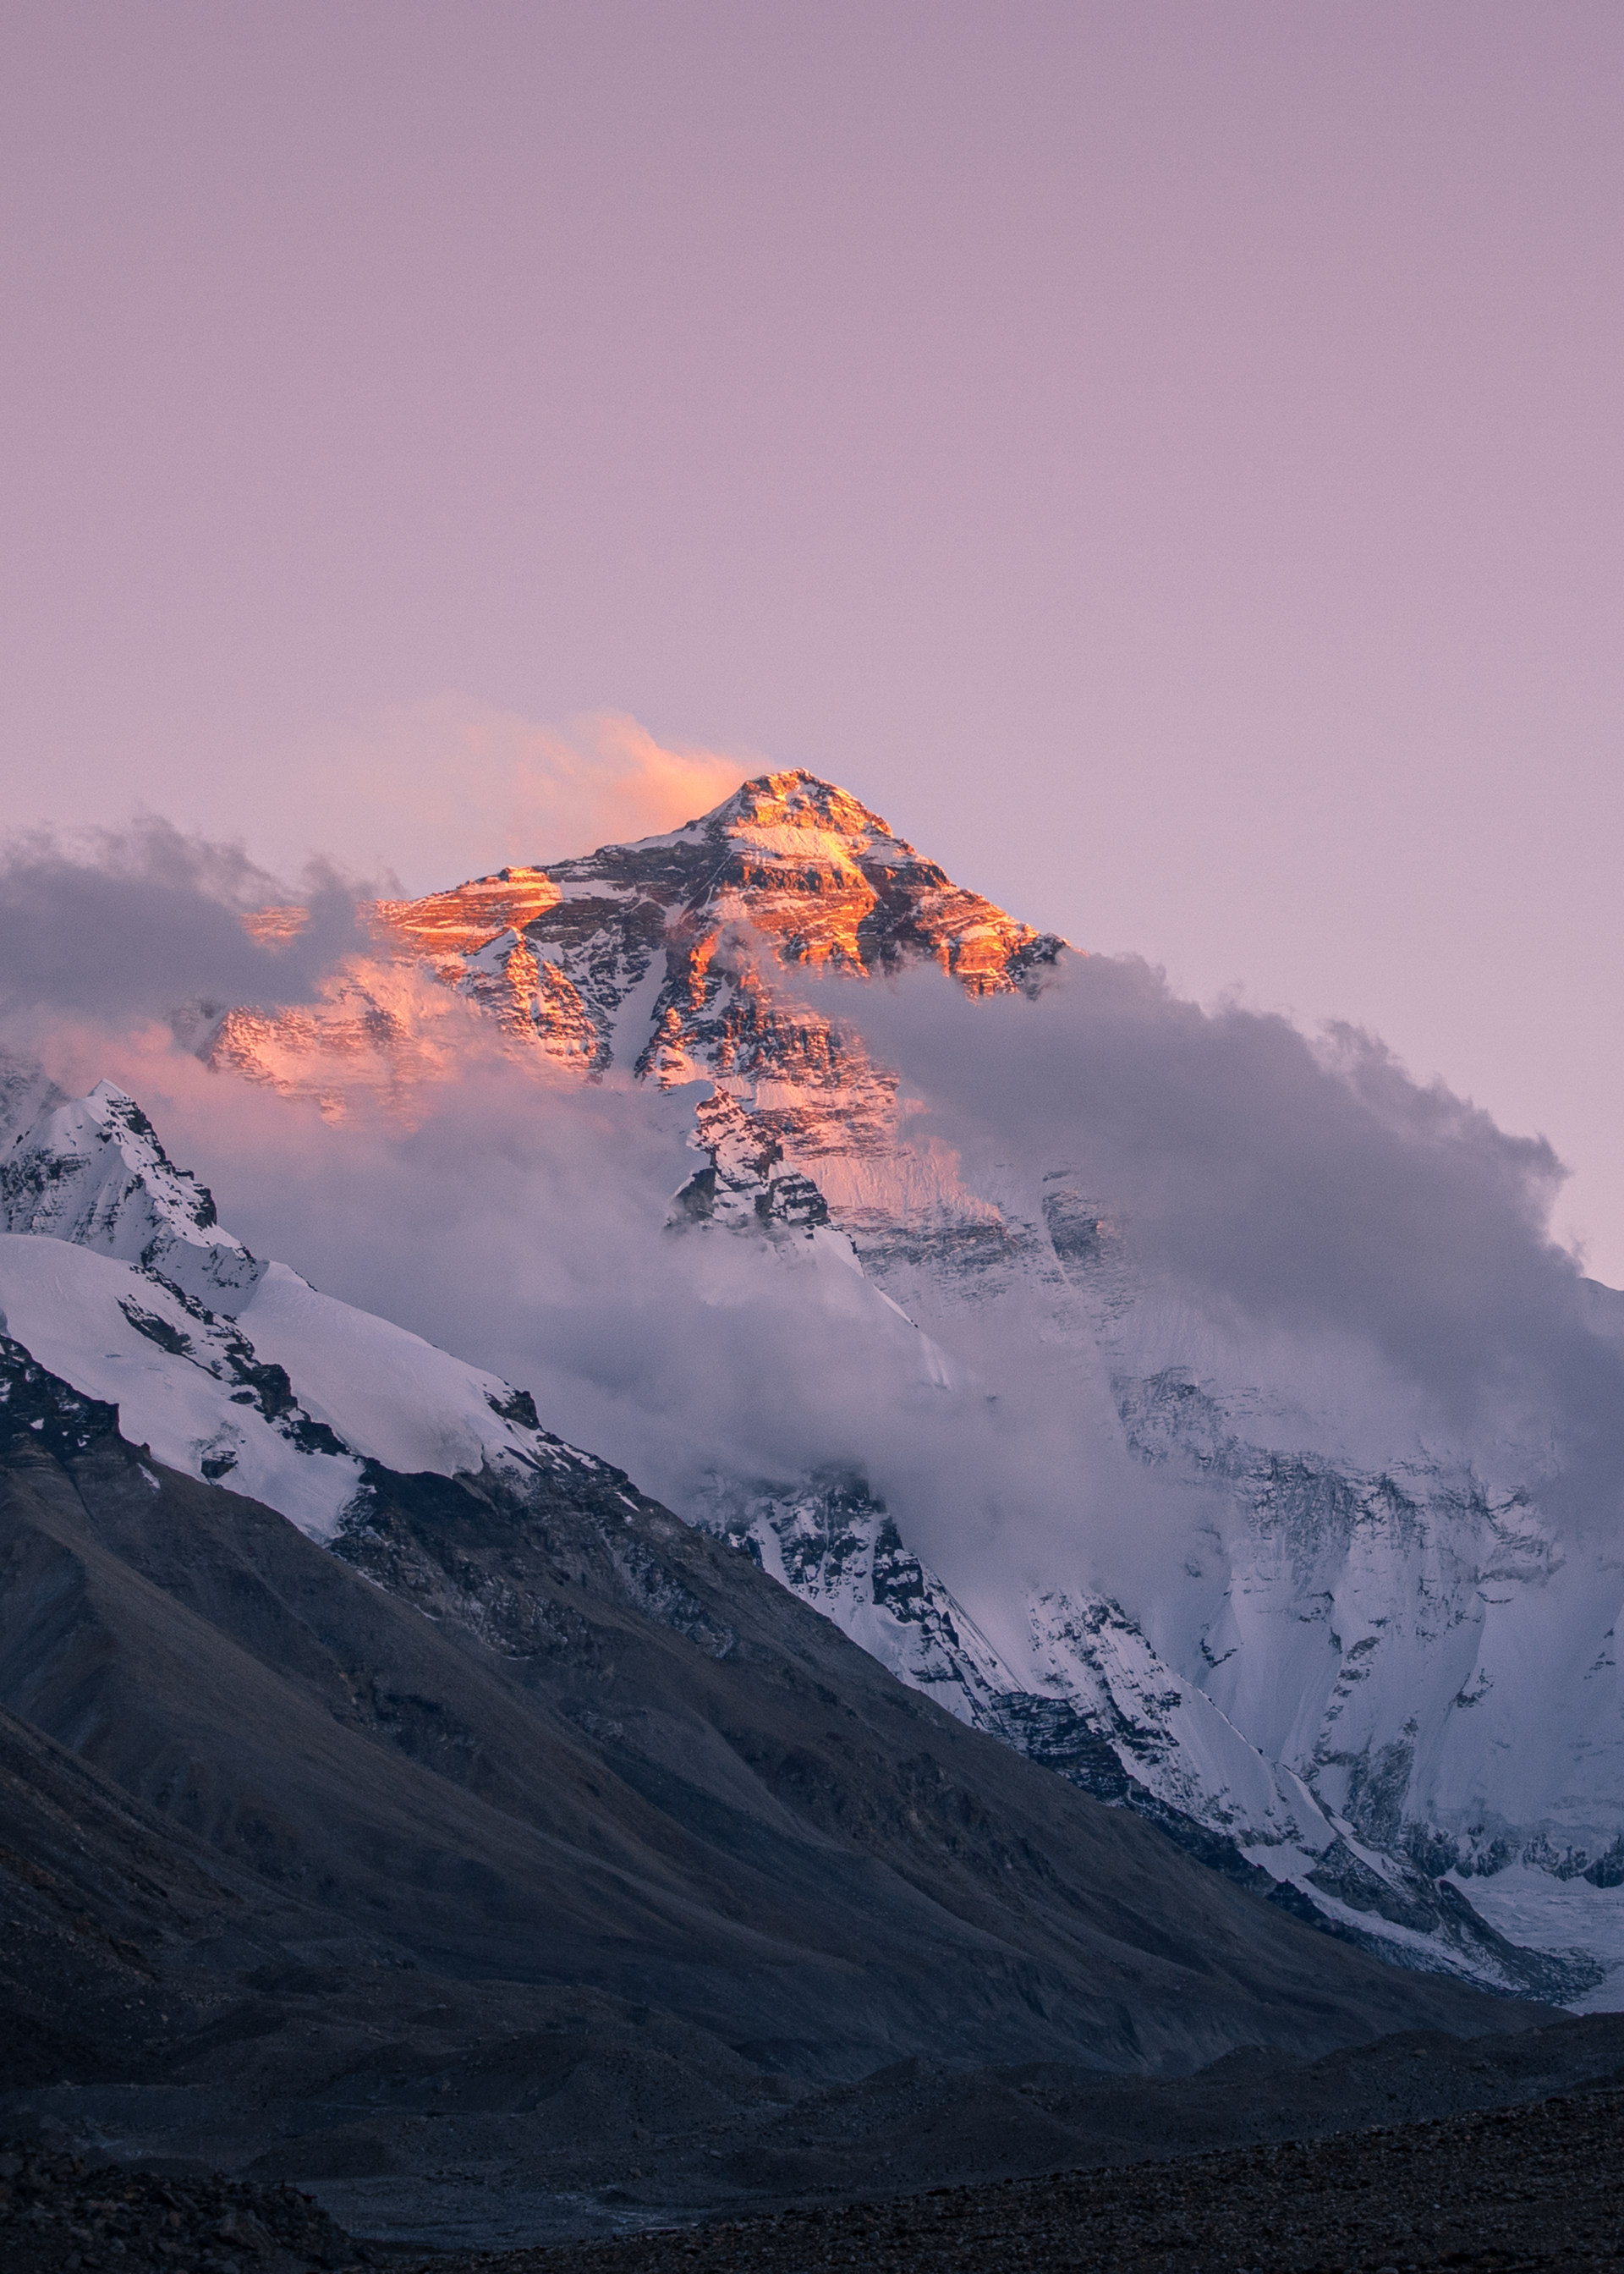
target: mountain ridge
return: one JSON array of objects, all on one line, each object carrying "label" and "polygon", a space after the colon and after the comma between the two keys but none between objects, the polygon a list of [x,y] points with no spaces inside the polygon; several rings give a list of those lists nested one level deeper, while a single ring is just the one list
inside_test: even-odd
[{"label": "mountain ridge", "polygon": [[[1171,1570],[1147,1601],[1131,1602],[1057,1564],[1030,1593],[1021,1632],[989,1645],[978,1601],[949,1591],[865,1477],[845,1468],[713,1478],[680,1502],[681,1514],[718,1530],[962,1717],[1168,1823],[1229,1871],[1265,1872],[1288,1899],[1409,1963],[1465,1966],[1504,1982],[1502,1945],[1535,1943],[1575,1997],[1624,1960],[1624,1924],[1603,1901],[1624,1844],[1624,1819],[1606,1772],[1624,1729],[1607,1686],[1613,1605],[1568,1605],[1569,1690],[1520,1712],[1511,1678],[1563,1583],[1537,1478],[1485,1480],[1467,1451],[1395,1443],[1362,1465],[1230,1366],[1227,1380],[1146,1291],[1126,1236],[1086,1162],[1055,1160],[1030,1180],[982,1181],[910,1128],[896,1076],[838,1017],[838,989],[810,1003],[777,974],[815,967],[852,982],[934,961],[971,996],[1026,997],[1064,982],[1072,950],[963,890],[847,793],[801,772],[761,776],[682,830],[535,869],[515,869],[374,913],[381,954],[346,964],[321,1003],[282,1013],[234,1013],[193,1036],[209,1063],[319,1099],[335,1116],[357,1096],[401,1100],[455,1070],[458,1043],[445,1007],[485,1020],[514,1059],[650,1092],[705,1082],[688,1140],[704,1163],[673,1199],[673,1233],[799,1246],[857,1276],[919,1329],[919,1365],[950,1398],[973,1391],[974,1367],[946,1362],[942,1344],[1029,1345],[1058,1397],[1085,1385],[1130,1459],[1232,1538],[1192,1577]],[[1506,1748],[1542,1748],[1540,1776],[1494,1780]]]}]

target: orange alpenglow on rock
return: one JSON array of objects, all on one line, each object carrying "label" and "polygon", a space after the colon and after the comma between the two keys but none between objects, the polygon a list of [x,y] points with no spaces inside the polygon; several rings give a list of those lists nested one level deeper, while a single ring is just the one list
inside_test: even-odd
[{"label": "orange alpenglow on rock", "polygon": [[[446,1069],[455,1050],[443,989],[492,1014],[512,1048],[536,1049],[590,1079],[618,1070],[663,1087],[710,1076],[750,1096],[783,1139],[822,1150],[806,1115],[816,1092],[825,1119],[833,1089],[874,1140],[894,1121],[894,1081],[871,1065],[861,1046],[774,981],[773,966],[802,964],[867,975],[934,960],[973,995],[1039,989],[1065,945],[960,887],[848,793],[800,770],[750,779],[713,811],[674,832],[538,867],[515,867],[416,900],[379,902],[369,911],[377,952],[349,960],[314,1005],[267,1016],[235,1009],[199,1040],[209,1059],[340,1110],[355,1095],[400,1096]],[[258,920],[267,937],[286,937],[298,911],[275,909]]]},{"label": "orange alpenglow on rock", "polygon": [[378,901],[372,913],[381,935],[403,941],[435,962],[467,957],[507,930],[520,931],[560,899],[559,890],[544,870],[509,866],[492,875],[412,901]]}]

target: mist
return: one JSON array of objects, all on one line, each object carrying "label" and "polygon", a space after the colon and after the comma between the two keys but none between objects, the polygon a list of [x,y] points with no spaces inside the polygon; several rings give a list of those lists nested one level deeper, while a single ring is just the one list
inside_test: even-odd
[{"label": "mist", "polygon": [[[1034,1282],[1013,1282],[972,1316],[946,1304],[904,1321],[860,1275],[799,1243],[672,1226],[672,1198],[700,1163],[686,1141],[705,1082],[662,1095],[619,1077],[583,1086],[537,1053],[515,1059],[485,1017],[435,987],[455,1078],[425,1081],[406,1113],[363,1099],[341,1120],[199,1062],[177,1046],[166,1016],[182,998],[295,1001],[313,993],[354,945],[354,890],[331,872],[312,877],[310,922],[274,946],[252,939],[239,919],[275,885],[244,856],[157,825],[78,848],[28,840],[0,865],[8,1037],[30,1043],[67,1090],[109,1076],[140,1099],[176,1160],[203,1176],[229,1228],[342,1299],[383,1314],[534,1392],[544,1422],[690,1514],[722,1483],[786,1487],[812,1473],[863,1478],[893,1510],[906,1540],[995,1623],[1034,1582],[1077,1584],[1142,1608],[1217,1505],[1172,1487],[1127,1452],[1114,1412],[1108,1356],[1054,1335]],[[1183,1001],[1139,960],[1068,956],[1043,995],[970,1000],[933,968],[890,983],[786,976],[902,1076],[906,1138],[957,1154],[966,1183],[1034,1228],[1055,1174],[1090,1197],[1160,1338],[1154,1361],[1329,1382],[1376,1465],[1432,1435],[1488,1462],[1508,1442],[1543,1449],[1545,1504],[1570,1528],[1613,1531],[1624,1446],[1624,1357],[1594,1329],[1593,1291],[1546,1229],[1562,1170],[1544,1141],[1508,1135],[1468,1102],[1411,1079],[1377,1040],[1346,1028],[1309,1038],[1282,1018]]]},{"label": "mist", "polygon": [[456,1079],[417,1099],[411,1125],[364,1103],[335,1125],[307,1105],[207,1071],[150,1036],[103,1060],[103,1070],[141,1098],[174,1156],[205,1177],[224,1222],[257,1252],[287,1261],[326,1291],[385,1315],[532,1391],[547,1427],[627,1468],[643,1487],[688,1512],[722,1480],[786,1486],[812,1472],[864,1477],[909,1532],[950,1544],[969,1563],[996,1547],[1036,1570],[1052,1524],[1086,1536],[1102,1515],[1100,1478],[1080,1463],[1073,1417],[1038,1398],[1022,1370],[955,1369],[944,1385],[940,1354],[854,1271],[791,1239],[779,1248],[715,1229],[672,1229],[672,1197],[703,1163],[684,1141],[704,1083],[662,1095],[630,1086],[583,1087],[543,1061],[516,1064],[494,1045],[487,1022],[467,1013]]}]

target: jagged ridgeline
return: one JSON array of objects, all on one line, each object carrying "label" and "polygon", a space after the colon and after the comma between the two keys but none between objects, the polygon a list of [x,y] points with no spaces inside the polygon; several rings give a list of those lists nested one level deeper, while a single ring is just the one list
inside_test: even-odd
[{"label": "jagged ridgeline", "polygon": [[[913,1136],[897,1077],[838,1015],[838,987],[808,999],[792,982],[808,966],[851,981],[935,964],[970,997],[1032,998],[1064,978],[1073,950],[958,885],[853,798],[802,772],[763,776],[684,830],[372,909],[372,947],[335,971],[317,1003],[276,1013],[196,1009],[177,1023],[213,1066],[344,1111],[357,1100],[409,1098],[455,1069],[470,1011],[506,1051],[651,1100],[694,1084],[693,1173],[673,1195],[667,1239],[796,1259],[808,1291],[838,1273],[857,1338],[911,1322],[919,1374],[951,1397],[975,1393],[974,1351],[1028,1350],[1064,1394],[1089,1399],[1124,1459],[1188,1502],[1199,1550],[1113,1593],[1058,1545],[1018,1609],[943,1584],[906,1523],[848,1463],[708,1476],[677,1507],[839,1627],[913,1690],[1099,1800],[1151,1819],[1205,1865],[1385,1957],[1543,1997],[1583,1998],[1624,1954],[1612,1892],[1624,1876],[1624,1734],[1611,1645],[1620,1587],[1554,1591],[1563,1551],[1541,1506],[1541,1478],[1482,1474],[1469,1450],[1403,1440],[1353,1462],[1328,1425],[1187,1331],[1147,1280],[1090,1162],[1062,1157],[995,1178]],[[264,1500],[323,1541],[351,1537],[375,1470],[501,1479],[515,1490],[575,1460],[497,1380],[329,1300],[224,1233],[200,1189],[170,1165],[136,1104],[106,1088],[71,1102],[18,1083],[0,1185],[10,1227],[0,1295],[34,1354],[120,1412],[169,1466]],[[1615,1299],[1597,1289],[1597,1333],[1617,1334]],[[114,1262],[144,1275],[135,1294],[105,1277]],[[300,922],[286,908],[259,920],[267,936]]]}]

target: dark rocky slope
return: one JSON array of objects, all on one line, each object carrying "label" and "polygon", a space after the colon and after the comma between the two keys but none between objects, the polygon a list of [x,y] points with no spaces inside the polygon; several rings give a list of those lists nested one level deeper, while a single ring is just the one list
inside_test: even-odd
[{"label": "dark rocky slope", "polygon": [[912,2059],[948,2073],[994,2062],[1146,2075],[1191,2070],[1245,2044],[1311,2055],[1404,2028],[1473,2034],[1523,2028],[1538,2012],[1380,1965],[1199,1868],[1149,1826],[1089,1799],[909,1692],[744,1557],[681,1525],[607,1467],[538,1486],[525,1502],[499,1480],[373,1477],[367,1513],[330,1554],[259,1505],[161,1469],[118,1437],[113,1410],[79,1397],[6,1344],[0,1375],[0,2006],[8,2119],[280,2177],[396,2188],[429,2168],[494,2157],[546,2194],[633,2178],[644,2143],[684,2139],[705,2162],[810,2092]]},{"label": "dark rocky slope", "polygon": [[326,2274],[341,2268],[356,2274],[372,2254],[348,2238],[310,2197],[292,2189],[207,2177],[177,2180],[21,2142],[0,2147],[0,2261],[8,2274],[77,2274],[96,2267],[197,2269],[199,2274],[222,2274],[249,2264],[259,2274]]}]

